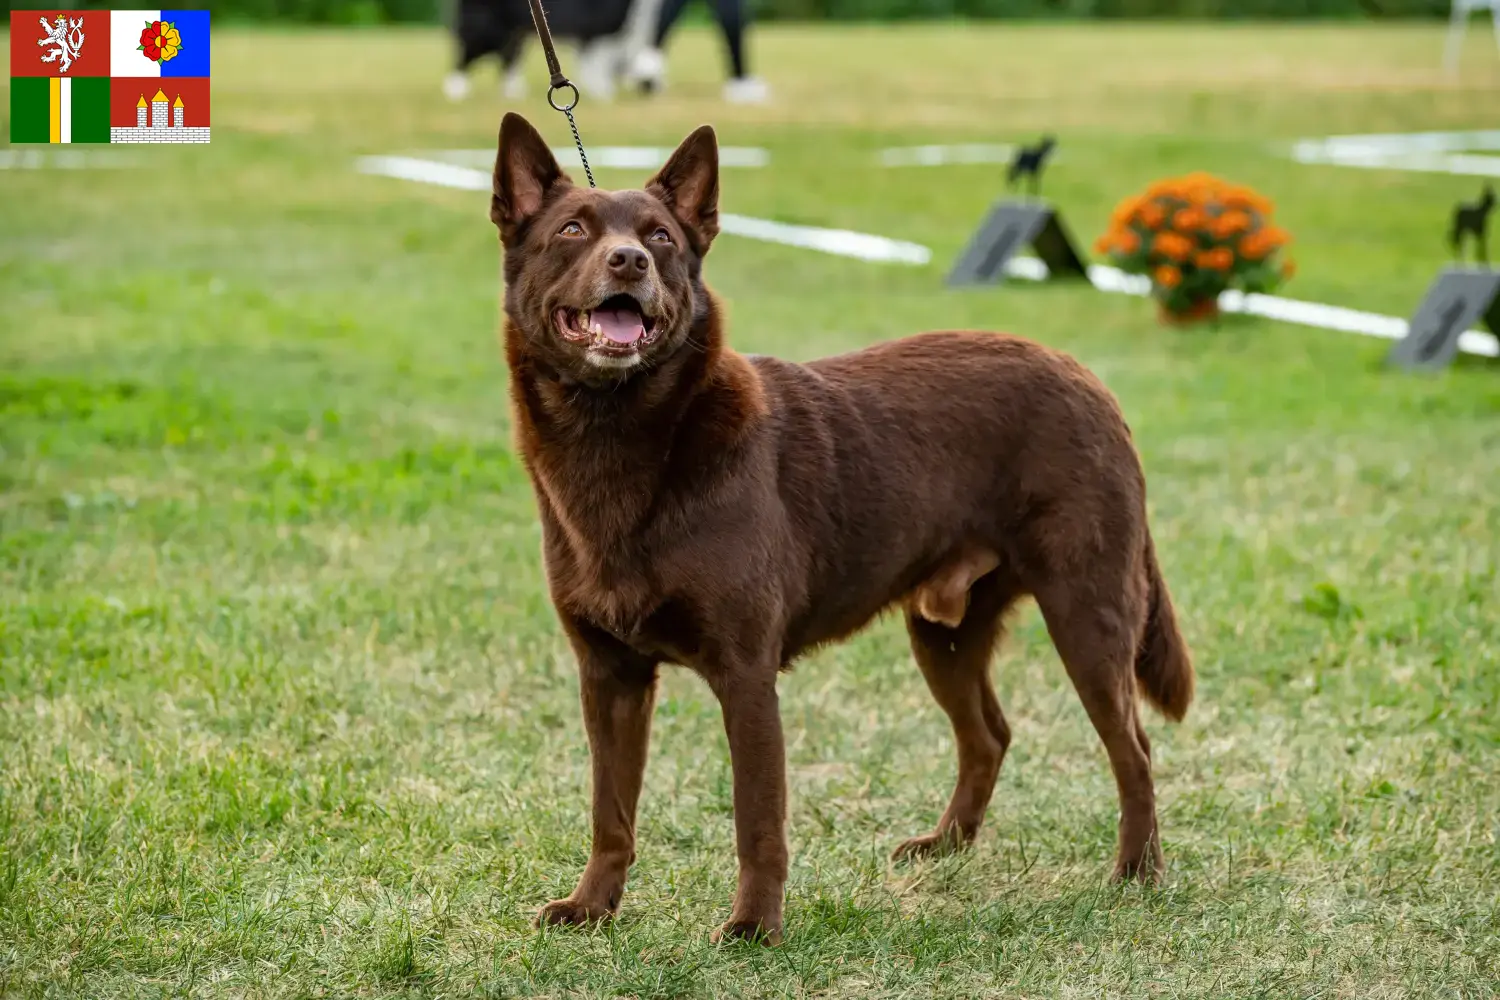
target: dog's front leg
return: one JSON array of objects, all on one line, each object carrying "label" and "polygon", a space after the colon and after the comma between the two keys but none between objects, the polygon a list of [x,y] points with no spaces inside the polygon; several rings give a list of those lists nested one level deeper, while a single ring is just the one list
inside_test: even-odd
[{"label": "dog's front leg", "polygon": [[773,664],[725,674],[709,679],[722,708],[731,756],[736,843],[739,865],[738,888],[729,920],[714,933],[714,941],[727,937],[759,940],[768,944],[780,943],[783,927],[783,899],[788,870],[788,850],[785,837],[786,796],[785,753],[776,687],[777,668]]},{"label": "dog's front leg", "polygon": [[657,663],[640,656],[604,632],[566,617],[563,623],[579,662],[583,715],[590,746],[592,770],[592,848],[586,868],[571,896],[548,903],[538,915],[538,923],[585,924],[612,916],[620,903],[629,867],[634,860],[636,810],[645,767],[656,687]]}]

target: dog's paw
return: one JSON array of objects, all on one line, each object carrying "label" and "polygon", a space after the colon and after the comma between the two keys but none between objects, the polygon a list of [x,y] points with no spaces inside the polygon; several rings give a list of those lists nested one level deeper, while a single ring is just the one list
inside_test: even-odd
[{"label": "dog's paw", "polygon": [[1157,886],[1161,884],[1164,872],[1159,866],[1160,860],[1147,859],[1146,862],[1133,864],[1117,863],[1110,880],[1117,885],[1130,882],[1138,882],[1147,886]]},{"label": "dog's paw", "polygon": [[895,862],[908,862],[925,858],[942,856],[953,853],[964,845],[951,833],[933,833],[911,838],[898,845],[891,854],[891,860]]},{"label": "dog's paw", "polygon": [[1137,851],[1122,851],[1118,856],[1111,879],[1115,883],[1137,881],[1148,886],[1159,885],[1165,873],[1165,864],[1159,841],[1153,836]]},{"label": "dog's paw", "polygon": [[715,944],[741,941],[770,946],[779,945],[782,940],[782,928],[779,922],[767,928],[762,920],[739,920],[731,919],[715,930],[711,935],[711,942]]},{"label": "dog's paw", "polygon": [[548,925],[584,926],[606,920],[613,916],[613,911],[605,907],[591,906],[571,898],[565,898],[552,901],[541,908],[536,919],[537,926]]}]

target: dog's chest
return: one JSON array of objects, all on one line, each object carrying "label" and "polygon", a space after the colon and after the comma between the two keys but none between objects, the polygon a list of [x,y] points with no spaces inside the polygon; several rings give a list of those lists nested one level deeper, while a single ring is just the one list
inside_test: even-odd
[{"label": "dog's chest", "polygon": [[602,629],[638,653],[689,666],[699,666],[705,651],[704,632],[689,602],[675,597],[647,596],[631,587],[612,588],[602,582],[586,589],[572,588],[556,597],[560,607]]},{"label": "dog's chest", "polygon": [[655,563],[636,547],[603,548],[574,544],[555,523],[547,532],[547,571],[553,599],[560,611],[594,625],[639,652],[688,665],[703,653],[703,630],[691,602],[679,595]]}]

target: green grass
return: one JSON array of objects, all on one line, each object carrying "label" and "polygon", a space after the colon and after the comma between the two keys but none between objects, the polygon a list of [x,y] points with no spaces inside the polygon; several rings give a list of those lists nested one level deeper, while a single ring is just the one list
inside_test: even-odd
[{"label": "green grass", "polygon": [[[511,448],[497,332],[497,247],[484,196],[353,174],[357,154],[490,145],[502,110],[492,69],[461,107],[438,96],[447,42],[436,32],[233,32],[215,40],[214,143],[206,149],[124,149],[135,169],[0,172],[0,995],[23,997],[767,996],[1492,997],[1500,990],[1500,587],[1500,370],[1468,361],[1440,377],[1406,378],[1381,369],[1384,342],[1242,318],[1190,332],[1160,328],[1149,303],[1061,286],[946,292],[942,274],[999,188],[999,167],[877,170],[874,151],[891,143],[1024,140],[1055,127],[1065,150],[1046,185],[1080,240],[1093,241],[1115,201],[1165,173],[1205,168],[1265,190],[1297,240],[1293,296],[1407,315],[1442,262],[1445,215],[1476,179],[1295,166],[1275,144],[1326,133],[1493,127],[1500,70],[1485,32],[1472,32],[1462,81],[1441,76],[1439,27],[999,26],[758,30],[757,57],[780,97],[769,109],[721,107],[717,42],[705,32],[682,37],[665,99],[580,108],[588,142],[673,143],[701,120],[716,122],[722,142],[771,148],[772,169],[724,172],[726,210],[915,239],[936,249],[931,268],[872,265],[723,236],[708,263],[740,348],[806,358],[932,327],[1013,329],[1076,353],[1119,394],[1145,459],[1157,544],[1201,673],[1199,702],[1180,728],[1152,721],[1169,880],[1160,891],[1107,887],[1117,805],[1107,763],[1033,610],[1022,613],[995,671],[1016,740],[976,851],[909,870],[888,870],[885,852],[935,821],[953,779],[951,738],[892,621],[803,663],[782,684],[792,790],[788,943],[774,950],[708,944],[734,889],[729,767],[717,705],[691,675],[669,672],[657,716],[635,870],[617,923],[593,934],[533,931],[535,907],[569,890],[587,853],[587,762],[572,664],[544,593],[532,499]],[[536,97],[523,108],[559,144],[566,128]],[[641,173],[603,171],[605,185],[639,184]]]}]

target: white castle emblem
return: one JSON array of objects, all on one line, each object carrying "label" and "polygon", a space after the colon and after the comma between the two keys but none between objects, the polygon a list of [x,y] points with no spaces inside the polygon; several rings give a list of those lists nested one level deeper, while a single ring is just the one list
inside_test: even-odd
[{"label": "white castle emblem", "polygon": [[186,126],[185,121],[185,104],[180,94],[169,104],[167,95],[159,88],[149,101],[142,92],[136,106],[136,119],[134,127],[110,126],[110,143],[206,143],[210,141],[210,130],[208,126]]},{"label": "white castle emblem", "polygon": [[75,59],[79,56],[85,37],[82,27],[82,18],[70,21],[65,15],[59,14],[53,25],[49,25],[45,18],[39,18],[38,22],[47,36],[37,41],[38,46],[45,47],[51,46],[54,50],[40,58],[42,63],[50,63],[60,61],[59,72],[67,72]]}]

